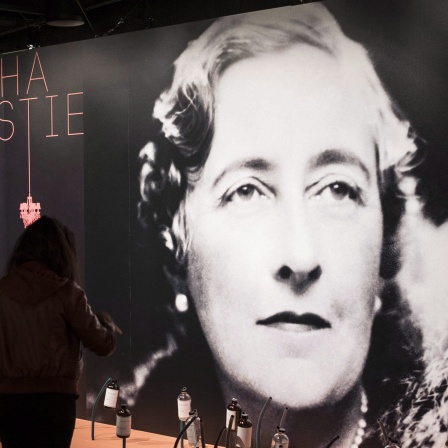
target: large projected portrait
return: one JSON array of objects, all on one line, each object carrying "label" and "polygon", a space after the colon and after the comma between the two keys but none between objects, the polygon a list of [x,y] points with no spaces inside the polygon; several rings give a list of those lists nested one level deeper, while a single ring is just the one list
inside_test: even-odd
[{"label": "large projected portrait", "polygon": [[[347,37],[324,4],[314,3],[296,7],[220,18],[187,45],[176,60],[173,78],[161,90],[152,110],[155,127],[140,154],[138,218],[147,242],[134,255],[134,291],[143,290],[140,276],[150,275],[147,309],[163,317],[161,325],[146,330],[149,357],[133,366],[133,381],[123,385],[123,397],[136,407],[148,409],[143,425],[154,431],[175,434],[176,394],[186,385],[204,422],[207,441],[213,443],[226,417],[226,407],[234,397],[255,424],[266,401],[270,397],[261,428],[261,444],[267,447],[282,417],[292,447],[323,445],[339,434],[338,447],[378,447],[383,445],[377,419],[383,418],[403,446],[413,446],[419,411],[412,397],[425,382],[422,331],[428,327],[418,320],[400,282],[405,280],[406,255],[414,255],[403,248],[404,225],[420,214],[417,170],[423,145],[408,120],[384,87],[364,46]],[[439,429],[420,427],[421,442],[434,447],[445,441],[446,425],[439,417]],[[411,238],[412,225],[406,227],[406,238]]]},{"label": "large projected portrait", "polygon": [[[377,448],[385,446],[378,419],[400,448],[443,448],[447,439],[448,385],[448,250],[448,125],[448,3],[440,0],[327,0],[99,38],[2,56],[0,72],[0,258],[2,264],[23,227],[18,208],[29,197],[41,204],[42,213],[68,223],[77,236],[82,287],[95,311],[108,310],[123,331],[113,356],[96,360],[86,353],[77,416],[89,419],[95,399],[108,377],[118,380],[121,400],[128,403],[134,428],[176,437],[180,430],[177,397],[185,386],[202,422],[206,443],[214,444],[228,419],[227,408],[234,398],[252,422],[252,447],[260,427],[259,448],[270,446],[273,435],[283,426],[291,448],[325,446],[338,435],[333,448]],[[98,421],[115,424],[115,412],[98,408]],[[230,446],[249,447],[232,433]]]},{"label": "large projected portrait", "polygon": [[255,418],[269,395],[273,400],[262,440],[266,444],[285,405],[289,408],[286,424],[290,438],[299,445],[317,446],[339,433],[342,446],[360,445],[368,417],[378,417],[380,408],[398,397],[384,392],[381,404],[369,399],[370,393],[377,394],[386,378],[393,381],[396,393],[405,375],[414,368],[410,349],[404,346],[404,328],[396,327],[392,340],[404,363],[391,367],[374,332],[384,333],[391,311],[407,318],[391,282],[396,272],[393,241],[405,199],[400,183],[410,186],[409,167],[416,150],[408,124],[397,117],[362,47],[347,39],[321,4],[280,12],[259,13],[218,20],[178,58],[173,83],[155,104],[154,116],[161,121],[164,141],[151,142],[143,151],[141,218],[155,220],[168,247],[166,270],[176,291],[185,295],[198,320],[213,358],[224,403],[237,396],[244,410]]}]

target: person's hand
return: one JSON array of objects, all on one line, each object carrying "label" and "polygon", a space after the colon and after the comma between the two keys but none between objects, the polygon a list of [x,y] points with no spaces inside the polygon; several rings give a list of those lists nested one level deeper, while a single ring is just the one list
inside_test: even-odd
[{"label": "person's hand", "polygon": [[96,313],[98,320],[107,328],[114,333],[121,335],[122,335],[122,330],[115,323],[109,313],[105,312],[106,311],[103,311]]},{"label": "person's hand", "polygon": [[112,326],[112,331],[117,334],[122,335],[122,331],[113,321]]}]

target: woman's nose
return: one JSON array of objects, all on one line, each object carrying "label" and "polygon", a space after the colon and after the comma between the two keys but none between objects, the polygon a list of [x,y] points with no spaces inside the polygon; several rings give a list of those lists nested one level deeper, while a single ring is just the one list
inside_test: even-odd
[{"label": "woman's nose", "polygon": [[294,216],[289,216],[281,227],[281,237],[279,242],[282,246],[277,253],[281,255],[276,261],[277,265],[275,275],[276,279],[281,282],[286,283],[297,292],[303,292],[311,286],[320,278],[322,271],[319,261],[315,245],[316,238],[313,234],[313,228],[306,220],[303,214],[295,213]]},{"label": "woman's nose", "polygon": [[309,270],[297,270],[293,271],[289,266],[283,264],[277,273],[277,279],[282,282],[288,283],[295,292],[302,293],[304,292],[316,282],[322,274],[322,270],[319,264],[313,268]]}]

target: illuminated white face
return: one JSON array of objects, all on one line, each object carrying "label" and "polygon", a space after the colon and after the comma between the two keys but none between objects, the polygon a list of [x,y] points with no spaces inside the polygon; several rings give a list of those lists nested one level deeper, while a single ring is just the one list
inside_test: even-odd
[{"label": "illuminated white face", "polygon": [[353,93],[351,75],[343,70],[334,59],[321,51],[306,45],[298,45],[287,50],[238,62],[225,72],[218,86],[214,138],[201,178],[186,198],[186,214],[191,243],[188,255],[188,284],[206,337],[222,373],[242,387],[295,408],[309,407],[324,402],[336,402],[358,383],[368,351],[374,310],[374,296],[377,292],[382,238],[382,215],[377,178],[377,169],[370,113],[361,96]]}]

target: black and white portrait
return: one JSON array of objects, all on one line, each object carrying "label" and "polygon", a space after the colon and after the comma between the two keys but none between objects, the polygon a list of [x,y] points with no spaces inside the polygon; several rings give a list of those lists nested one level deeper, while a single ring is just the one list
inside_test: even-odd
[{"label": "black and white portrait", "polygon": [[[448,177],[448,81],[448,4],[439,0],[324,0],[90,40],[37,51],[49,86],[62,60],[66,71],[60,92],[78,92],[80,137],[46,138],[48,98],[54,98],[56,126],[65,125],[65,116],[57,113],[60,98],[35,75],[30,94],[40,97],[35,103],[17,99],[11,78],[5,79],[5,97],[15,109],[3,103],[2,137],[16,115],[17,139],[0,143],[9,193],[0,192],[0,206],[9,212],[0,216],[6,230],[0,241],[5,248],[11,238],[18,185],[9,166],[25,166],[26,104],[31,104],[31,129],[33,196],[57,217],[64,209],[80,234],[84,288],[94,309],[107,309],[123,331],[113,357],[97,360],[87,354],[81,407],[88,419],[96,396],[108,376],[118,380],[121,399],[129,404],[135,429],[176,436],[180,428],[176,397],[185,386],[202,421],[206,442],[213,445],[226,421],[226,408],[234,397],[253,424],[253,436],[263,408],[260,447],[268,446],[281,421],[290,440],[289,448],[323,447],[338,435],[333,448],[376,448],[384,446],[378,418],[400,448],[442,448],[447,440],[448,310]],[[32,54],[20,54],[20,67],[32,68]],[[103,409],[97,419],[113,424],[115,414]],[[4,69],[14,70],[15,56],[4,57]],[[64,180],[53,186],[50,169]],[[25,167],[19,182],[25,184]]]},{"label": "black and white portrait", "polygon": [[285,408],[289,408],[284,425],[293,446],[322,446],[337,434],[337,447],[382,446],[378,417],[389,423],[395,439],[410,423],[397,421],[410,410],[411,390],[424,382],[425,359],[423,333],[428,324],[418,319],[409,298],[409,277],[420,254],[407,243],[414,221],[422,230],[425,224],[418,172],[426,147],[405,113],[387,90],[376,71],[367,49],[347,36],[323,2],[221,18],[191,41],[174,61],[174,74],[153,104],[154,131],[140,153],[138,218],[147,239],[150,261],[143,263],[142,272],[158,264],[159,274],[166,278],[164,294],[154,306],[164,310],[162,344],[134,369],[132,381],[124,386],[124,395],[136,404],[146,400],[160,408],[160,417],[153,415],[153,430],[166,425],[166,431],[173,433],[173,422],[166,421],[165,405],[174,419],[176,390],[186,385],[203,420],[210,444],[225,421],[225,406],[235,397],[255,423],[267,398],[272,397],[262,423],[261,444],[268,445]]}]

